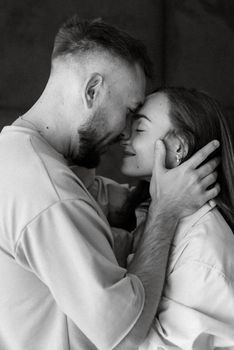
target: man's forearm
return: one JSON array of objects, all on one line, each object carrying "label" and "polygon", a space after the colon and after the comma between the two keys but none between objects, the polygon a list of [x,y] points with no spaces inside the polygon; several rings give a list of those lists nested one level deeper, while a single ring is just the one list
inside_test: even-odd
[{"label": "man's forearm", "polygon": [[170,245],[177,225],[177,218],[158,209],[154,213],[151,207],[145,227],[145,231],[141,238],[138,248],[131,263],[128,268],[128,272],[136,275],[141,281],[144,287],[145,293],[145,303],[143,311],[135,325],[129,333],[115,349],[136,349],[143,341],[145,339],[157,310],[163,287]]}]

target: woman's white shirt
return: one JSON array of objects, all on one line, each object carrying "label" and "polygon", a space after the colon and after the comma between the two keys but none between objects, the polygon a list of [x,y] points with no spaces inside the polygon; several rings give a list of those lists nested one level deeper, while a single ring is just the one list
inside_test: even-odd
[{"label": "woman's white shirt", "polygon": [[160,305],[151,330],[145,342],[139,350],[173,350],[178,349],[189,350],[234,349],[234,235],[224,219],[217,209],[206,204],[194,214],[182,220],[176,232],[170,255],[165,285]]},{"label": "woman's white shirt", "polygon": [[[151,329],[146,340],[139,350],[222,350],[234,350],[234,235],[218,209],[207,204],[194,214],[181,220],[176,232],[170,254],[165,284],[159,308]],[[96,176],[95,182],[91,191],[105,212],[109,210],[115,210],[126,197],[129,187],[117,184],[111,180]],[[138,225],[146,217],[147,211],[144,205],[137,210]]]}]

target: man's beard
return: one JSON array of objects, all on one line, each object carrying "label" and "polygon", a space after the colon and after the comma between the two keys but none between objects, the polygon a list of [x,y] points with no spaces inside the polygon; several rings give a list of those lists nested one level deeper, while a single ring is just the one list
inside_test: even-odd
[{"label": "man's beard", "polygon": [[95,130],[90,126],[89,128],[85,128],[78,131],[79,139],[79,152],[75,159],[72,160],[79,166],[84,167],[89,169],[94,168],[95,168],[99,165],[101,158],[101,153],[98,149],[97,144],[97,135],[96,130]]},{"label": "man's beard", "polygon": [[[95,113],[95,115],[78,130],[79,140],[79,150],[78,154],[73,161],[76,165],[90,169],[95,168],[99,165],[101,159],[101,155],[106,151],[107,145],[110,145],[118,141],[119,135],[113,139],[114,138],[110,139],[110,132],[105,132],[106,117],[104,109],[101,109]],[[108,142],[108,144],[104,144]]]}]

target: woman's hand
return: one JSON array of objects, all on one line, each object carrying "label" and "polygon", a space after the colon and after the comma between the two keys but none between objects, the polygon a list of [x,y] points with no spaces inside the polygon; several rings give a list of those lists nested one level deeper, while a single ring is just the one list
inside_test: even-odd
[{"label": "woman's hand", "polygon": [[[166,169],[165,164],[166,150],[163,141],[159,140],[156,142],[155,153],[155,161],[150,186],[150,192],[152,200],[151,210],[156,207],[166,211],[180,218],[191,214],[197,210],[210,200],[216,197],[220,191],[220,187],[218,183],[215,184],[217,177],[217,173],[215,170],[219,162],[219,158],[214,158],[206,163],[199,167],[214,150],[219,146],[219,142],[215,140],[206,145],[195,154],[188,160],[177,167],[172,169]],[[209,189],[212,184],[213,186]]]}]

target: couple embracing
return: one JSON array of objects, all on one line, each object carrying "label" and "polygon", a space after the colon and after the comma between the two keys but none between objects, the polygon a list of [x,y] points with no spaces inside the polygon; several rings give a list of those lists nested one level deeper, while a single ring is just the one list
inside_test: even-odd
[{"label": "couple embracing", "polygon": [[[1,218],[0,243],[0,350],[137,349],[198,349],[234,349],[234,288],[233,284],[234,252],[233,220],[234,180],[233,149],[230,132],[217,102],[206,94],[192,89],[176,88],[163,88],[145,98],[146,77],[150,75],[150,62],[143,45],[125,33],[101,21],[80,21],[76,16],[61,27],[55,39],[50,76],[44,91],[33,107],[10,126],[4,128],[0,137],[0,167]],[[104,178],[81,174],[76,166],[92,169],[98,165],[101,155],[120,134],[124,153],[121,172],[140,180],[134,189]]]}]

